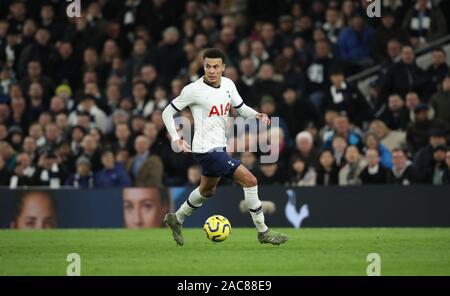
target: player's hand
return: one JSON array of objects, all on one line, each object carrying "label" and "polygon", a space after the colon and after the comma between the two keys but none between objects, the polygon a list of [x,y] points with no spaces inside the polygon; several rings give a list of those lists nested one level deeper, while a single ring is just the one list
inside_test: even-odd
[{"label": "player's hand", "polygon": [[182,139],[178,139],[180,140],[176,140],[175,143],[177,145],[178,149],[182,151],[183,152],[192,152],[190,148],[191,148],[189,144],[185,141]]},{"label": "player's hand", "polygon": [[256,119],[261,120],[262,120],[262,121],[266,126],[270,125],[270,119],[267,114],[263,113],[259,113],[257,114],[256,115]]}]

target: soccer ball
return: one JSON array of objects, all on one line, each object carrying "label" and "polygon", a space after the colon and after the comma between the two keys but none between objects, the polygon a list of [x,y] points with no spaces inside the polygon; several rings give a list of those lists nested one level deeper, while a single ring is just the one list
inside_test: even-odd
[{"label": "soccer ball", "polygon": [[209,217],[206,221],[203,228],[207,238],[212,241],[215,242],[221,242],[228,238],[231,232],[231,225],[228,219],[223,216],[219,215],[216,215]]}]

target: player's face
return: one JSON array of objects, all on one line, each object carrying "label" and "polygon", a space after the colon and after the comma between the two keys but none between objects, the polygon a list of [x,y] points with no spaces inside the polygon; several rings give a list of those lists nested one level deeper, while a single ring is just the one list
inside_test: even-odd
[{"label": "player's face", "polygon": [[208,82],[212,84],[219,84],[223,72],[225,68],[225,64],[223,62],[221,58],[205,58],[204,61],[204,67],[205,77]]},{"label": "player's face", "polygon": [[55,228],[57,224],[57,221],[54,207],[50,199],[47,195],[38,192],[36,193],[30,193],[22,202],[22,209],[20,213],[12,224],[12,228],[23,229],[46,229]]},{"label": "player's face", "polygon": [[167,205],[162,204],[160,194],[158,188],[128,188],[124,190],[123,202],[124,200],[124,208],[125,228],[139,228],[160,227],[162,224],[163,217],[169,210]]}]

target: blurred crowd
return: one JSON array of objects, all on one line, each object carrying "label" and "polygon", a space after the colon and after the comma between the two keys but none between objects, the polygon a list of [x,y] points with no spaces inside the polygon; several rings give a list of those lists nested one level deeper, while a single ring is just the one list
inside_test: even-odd
[{"label": "blurred crowd", "polygon": [[[371,18],[365,13],[370,2],[363,0],[278,0],[212,0],[186,1],[164,0],[82,0],[81,17],[68,18],[66,13],[67,1],[49,0],[40,1],[0,0],[0,186],[49,186],[55,188],[66,185],[81,188],[121,186],[180,186],[199,183],[201,172],[191,155],[173,152],[161,116],[162,111],[184,86],[202,76],[202,50],[211,47],[222,48],[227,54],[225,75],[234,81],[246,104],[273,117],[280,117],[280,124],[271,131],[279,137],[280,159],[275,163],[260,163],[259,152],[232,153],[258,177],[260,185],[283,185],[298,186],[380,184],[393,183],[406,185],[416,183],[445,184],[450,182],[450,151],[447,146],[450,126],[450,77],[447,54],[442,47],[431,47],[432,63],[426,70],[416,64],[415,52],[448,34],[450,27],[450,1],[419,0],[415,1],[381,0],[381,18]],[[369,95],[364,95],[347,77],[375,65],[381,65],[377,79],[370,84]],[[258,137],[254,134],[244,131],[229,142],[247,144]],[[186,109],[180,114],[193,120],[190,111]]]}]

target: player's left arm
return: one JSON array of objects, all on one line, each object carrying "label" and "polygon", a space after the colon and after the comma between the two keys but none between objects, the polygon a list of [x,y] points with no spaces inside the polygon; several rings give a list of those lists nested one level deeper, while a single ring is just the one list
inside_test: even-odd
[{"label": "player's left arm", "polygon": [[267,114],[258,112],[252,108],[246,105],[241,97],[238,92],[234,84],[233,85],[234,87],[232,92],[231,93],[231,99],[232,105],[242,117],[247,118],[255,118],[262,121],[267,127],[270,123],[270,119]]}]

